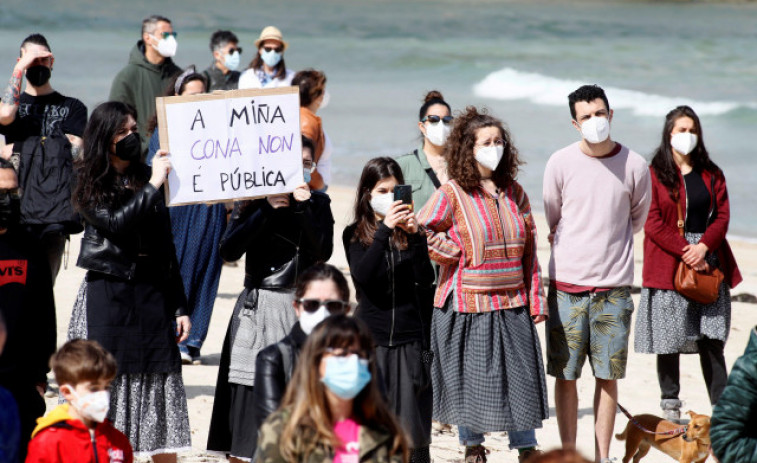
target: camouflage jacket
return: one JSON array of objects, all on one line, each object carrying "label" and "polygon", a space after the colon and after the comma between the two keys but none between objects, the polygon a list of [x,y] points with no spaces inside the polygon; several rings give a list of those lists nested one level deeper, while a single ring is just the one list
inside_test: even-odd
[{"label": "camouflage jacket", "polygon": [[[291,412],[287,409],[277,411],[270,415],[260,428],[258,446],[252,461],[256,463],[287,463],[279,451],[280,436]],[[359,432],[360,462],[385,463],[403,463],[402,454],[390,455],[392,444],[392,437],[386,430],[372,429],[361,426]],[[300,457],[297,462],[308,463],[315,463],[332,462],[334,458],[334,450],[328,445],[320,443],[306,459]],[[296,448],[303,448],[308,437],[306,432],[297,437]]]}]

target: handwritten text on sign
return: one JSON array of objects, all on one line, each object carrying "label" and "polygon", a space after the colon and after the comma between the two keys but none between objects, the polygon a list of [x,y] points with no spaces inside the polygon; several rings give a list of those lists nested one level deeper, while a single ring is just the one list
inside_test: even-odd
[{"label": "handwritten text on sign", "polygon": [[168,178],[168,205],[215,202],[292,192],[303,180],[299,115],[299,93],[296,86],[265,90],[238,90],[209,95],[157,98],[161,147],[170,151],[173,168]]}]

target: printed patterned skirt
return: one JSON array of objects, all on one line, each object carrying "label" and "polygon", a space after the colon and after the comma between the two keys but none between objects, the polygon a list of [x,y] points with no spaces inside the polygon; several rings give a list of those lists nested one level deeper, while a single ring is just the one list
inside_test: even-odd
[{"label": "printed patterned skirt", "polygon": [[432,371],[434,419],[444,423],[467,427],[476,432],[507,431],[523,431],[542,427],[542,421],[549,417],[544,366],[536,328],[526,307],[482,313],[459,313],[455,309],[454,297],[449,297],[445,308],[434,310],[431,333],[432,349],[435,353]]},{"label": "printed patterned skirt", "polygon": [[[678,353],[698,353],[696,341],[705,338],[726,341],[730,330],[731,314],[730,290],[725,282],[720,287],[718,300],[711,304],[700,304],[687,299],[675,290],[648,288],[642,288],[640,302],[636,317],[634,348],[637,353],[669,354]],[[698,243],[703,234],[699,233],[685,233],[685,239],[692,244]],[[718,266],[717,256],[712,254],[707,257],[707,262],[712,266]]]},{"label": "printed patterned skirt", "polygon": [[[142,457],[165,453],[177,453],[191,450],[191,443],[186,394],[181,373],[125,374],[117,375],[111,385],[110,409],[107,418],[128,437],[136,456]],[[80,288],[73,309],[66,339],[87,339],[86,291],[87,283],[85,279]]]}]

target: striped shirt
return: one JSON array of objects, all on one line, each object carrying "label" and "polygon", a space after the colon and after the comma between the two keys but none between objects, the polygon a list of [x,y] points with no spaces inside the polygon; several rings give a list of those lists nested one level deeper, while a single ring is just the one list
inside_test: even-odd
[{"label": "striped shirt", "polygon": [[437,190],[418,214],[418,220],[427,230],[430,257],[442,266],[434,303],[435,307],[443,307],[451,292],[455,291],[459,312],[475,313],[527,306],[533,316],[547,314],[539,264],[536,252],[537,247],[536,230],[527,195],[517,181],[495,197],[480,187],[468,194],[452,179]]}]

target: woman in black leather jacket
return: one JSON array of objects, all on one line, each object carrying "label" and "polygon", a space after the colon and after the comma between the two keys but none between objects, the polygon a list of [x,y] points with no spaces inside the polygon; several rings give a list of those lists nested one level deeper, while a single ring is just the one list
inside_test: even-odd
[{"label": "woman in black leather jacket", "polygon": [[299,319],[288,335],[278,342],[261,350],[256,359],[255,384],[253,395],[256,428],[251,435],[257,435],[257,431],[267,417],[279,407],[287,386],[292,376],[300,351],[308,336],[319,323],[331,315],[348,313],[350,292],[348,284],[343,274],[335,266],[319,263],[309,268],[299,278],[292,303]]},{"label": "woman in black leather jacket", "polygon": [[74,204],[86,223],[77,265],[88,271],[75,302],[68,337],[97,340],[117,358],[118,374],[111,386],[109,419],[129,438],[135,452],[152,456],[156,462],[176,462],[176,452],[190,448],[190,433],[185,392],[181,375],[181,365],[177,343],[188,336],[190,324],[186,311],[186,303],[172,240],[168,213],[163,200],[162,186],[170,169],[167,151],[159,151],[151,170],[141,162],[141,142],[137,132],[136,113],[131,106],[118,102],[107,102],[94,110],[85,130],[83,153],[76,163],[77,182],[73,194]]},{"label": "woman in black leather jacket", "polygon": [[[281,194],[255,200],[236,203],[229,223],[220,244],[221,257],[227,261],[237,260],[246,253],[244,288],[235,306],[223,346],[208,439],[208,450],[230,453],[231,462],[248,460],[252,457],[255,449],[253,389],[255,377],[255,359],[261,349],[282,339],[297,321],[292,299],[298,275],[312,265],[330,259],[333,247],[333,218],[328,195],[311,191],[306,183],[302,183],[292,194]],[[303,139],[303,170],[308,175],[312,166],[312,142]]]}]

